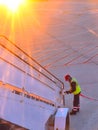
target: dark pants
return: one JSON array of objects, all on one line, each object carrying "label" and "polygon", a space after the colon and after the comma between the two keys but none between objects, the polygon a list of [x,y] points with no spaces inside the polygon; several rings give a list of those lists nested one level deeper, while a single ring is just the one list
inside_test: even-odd
[{"label": "dark pants", "polygon": [[75,111],[79,110],[80,106],[80,93],[76,95],[74,95],[73,106],[73,111]]}]

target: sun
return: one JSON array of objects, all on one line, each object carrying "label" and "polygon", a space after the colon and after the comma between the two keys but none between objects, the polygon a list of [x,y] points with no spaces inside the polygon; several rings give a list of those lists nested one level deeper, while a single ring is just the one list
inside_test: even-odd
[{"label": "sun", "polygon": [[21,5],[26,1],[24,0],[0,0],[0,4],[1,4],[7,7],[10,11],[15,12],[17,11],[20,6]]}]

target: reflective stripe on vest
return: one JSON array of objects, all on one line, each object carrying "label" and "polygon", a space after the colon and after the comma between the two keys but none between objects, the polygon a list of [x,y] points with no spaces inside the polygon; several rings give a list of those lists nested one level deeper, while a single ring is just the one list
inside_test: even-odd
[{"label": "reflective stripe on vest", "polygon": [[81,91],[81,90],[80,86],[75,78],[72,78],[71,83],[74,82],[76,82],[76,90],[72,93],[75,95],[80,93]]}]

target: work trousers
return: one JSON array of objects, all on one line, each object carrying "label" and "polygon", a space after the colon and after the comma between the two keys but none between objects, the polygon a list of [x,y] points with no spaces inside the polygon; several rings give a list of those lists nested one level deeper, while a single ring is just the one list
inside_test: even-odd
[{"label": "work trousers", "polygon": [[74,95],[73,106],[73,111],[79,111],[80,107],[80,93],[76,95]]}]

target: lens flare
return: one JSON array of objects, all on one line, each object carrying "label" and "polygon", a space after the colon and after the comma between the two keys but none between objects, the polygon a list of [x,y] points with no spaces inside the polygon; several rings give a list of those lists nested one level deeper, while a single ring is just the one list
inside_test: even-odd
[{"label": "lens flare", "polygon": [[1,4],[7,7],[10,11],[15,12],[20,6],[21,5],[26,1],[24,0],[0,0],[0,4]]}]

